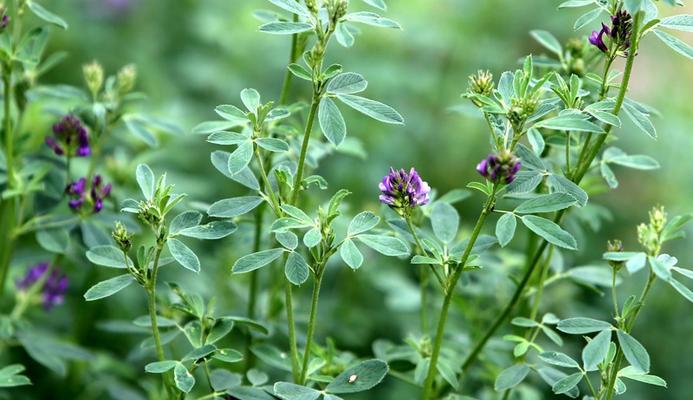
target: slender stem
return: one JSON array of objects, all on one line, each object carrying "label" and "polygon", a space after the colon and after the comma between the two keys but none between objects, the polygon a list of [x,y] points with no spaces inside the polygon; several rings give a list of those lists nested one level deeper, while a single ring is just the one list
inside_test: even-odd
[{"label": "slender stem", "polygon": [[[13,188],[15,183],[14,170],[14,134],[12,125],[11,112],[12,84],[11,80],[12,72],[12,63],[5,63],[3,67],[2,79],[3,83],[3,106],[4,111],[3,120],[5,144],[6,172],[6,182],[7,188]],[[1,201],[0,214],[0,233],[4,237],[0,246],[0,298],[3,294],[13,251],[13,232],[16,221],[15,214],[16,202],[15,198],[9,198]],[[13,6],[14,14],[11,21],[16,21],[16,11]]]},{"label": "slender stem", "polygon": [[566,175],[570,175],[571,165],[571,132],[567,130],[566,137],[565,153],[566,165]]},{"label": "slender stem", "polygon": [[156,250],[151,279],[148,283],[147,287],[148,305],[155,347],[158,359],[161,361],[165,360],[165,356],[161,342],[160,334],[158,326],[156,298],[156,284],[159,266],[160,256],[164,246],[159,245]]},{"label": "slender stem", "polygon": [[[419,251],[421,255],[426,255],[426,252],[418,235],[410,219],[411,218],[406,218],[407,225],[414,239],[417,246],[417,251]],[[443,276],[441,276],[438,270],[435,265],[428,264],[438,281],[442,288],[445,289],[445,284]]]},{"label": "slender stem", "polygon": [[[462,375],[472,365],[485,345],[510,314],[520,300],[535,269],[542,255],[549,243],[542,239],[542,243],[539,247],[509,302],[502,311],[486,332],[480,341],[473,349],[462,365]],[[618,115],[623,104],[632,72],[633,65],[639,42],[638,37],[639,33],[634,35],[634,39],[627,60],[623,78],[618,96],[613,110],[613,114]],[[606,134],[600,135],[592,149],[588,152],[584,162],[576,167],[576,172],[570,180],[574,183],[579,184],[588,170],[590,165],[596,157],[604,142],[613,128],[613,125],[606,125]],[[634,25],[634,32],[639,32],[639,25],[641,18],[641,12],[635,16]],[[560,210],[556,216],[553,222],[560,222],[566,210]]]},{"label": "slender stem", "polygon": [[293,188],[290,200],[290,204],[295,204],[301,191],[305,162],[310,138],[319,103],[320,99],[319,95],[314,94],[312,100],[310,109],[303,137],[303,140],[298,161],[298,165],[293,184]]},{"label": "slender stem", "polygon": [[585,372],[584,374],[586,382],[594,399],[597,400],[598,398],[597,392],[596,391],[587,373]]},{"label": "slender stem", "polygon": [[[624,322],[624,331],[629,334],[634,324],[635,323],[647,297],[657,276],[651,271],[650,271],[648,279],[639,299],[637,307],[634,312],[632,317],[626,322]],[[606,400],[611,400],[615,392],[614,388],[615,384],[623,357],[623,352],[618,342],[616,347],[618,347],[614,363],[612,364],[608,383],[606,391]]]},{"label": "slender stem", "polygon": [[[421,329],[424,334],[428,332],[428,318],[427,314],[428,294],[428,288],[429,284],[428,279],[428,275],[426,270],[426,266],[422,266],[419,270],[420,274],[420,292],[421,302],[420,315]],[[410,231],[413,237],[417,247],[416,252],[426,255],[424,248],[413,225],[411,217],[405,217],[405,220]],[[437,273],[436,276],[440,283],[445,287],[441,277]],[[433,265],[429,265],[431,269],[435,272],[435,268]]]},{"label": "slender stem", "polygon": [[611,293],[612,301],[614,309],[614,319],[615,317],[618,321],[619,319],[619,306],[617,298],[616,287],[616,275],[617,273],[615,268],[612,268],[612,280]]},{"label": "slender stem", "polygon": [[454,290],[461,275],[464,270],[465,265],[478,238],[485,221],[488,215],[491,211],[495,202],[495,197],[498,186],[494,185],[493,191],[487,200],[478,218],[468,243],[462,256],[459,264],[450,277],[446,286],[445,296],[439,318],[430,362],[424,385],[423,398],[425,400],[431,399],[437,368],[437,364],[441,349],[450,306],[455,290]]},{"label": "slender stem", "polygon": [[259,151],[257,144],[253,144],[255,154],[258,161],[264,188],[265,188],[268,193],[269,198],[272,205],[276,213],[281,213],[279,202],[269,180],[267,173],[265,169],[263,158]]},{"label": "slender stem", "polygon": [[298,383],[300,378],[298,349],[295,325],[295,319],[293,309],[293,297],[292,284],[287,280],[285,280],[285,304],[287,316],[288,332],[291,357],[292,375],[295,383]]},{"label": "slender stem", "polygon": [[[286,104],[290,91],[291,83],[293,75],[287,67],[284,77],[282,87],[279,98],[279,104]],[[290,55],[289,60],[289,64],[293,63],[298,59],[297,50],[298,38],[298,34],[292,34]],[[293,19],[294,22],[298,22],[298,15],[294,14]]]},{"label": "slender stem", "polygon": [[[259,270],[251,271],[250,282],[249,295],[246,316],[251,320],[255,318],[255,313],[258,291],[258,276]],[[260,250],[262,241],[263,221],[263,215],[264,208],[262,203],[255,213],[255,218],[254,222],[255,226],[253,249],[254,254]],[[246,372],[253,367],[254,361],[254,356],[251,350],[253,339],[252,333],[248,329],[248,334],[246,338],[244,372]]]},{"label": "slender stem", "polygon": [[323,272],[321,267],[318,267],[314,282],[311,305],[307,334],[306,346],[304,352],[299,384],[304,385],[306,381],[310,357],[317,317],[318,305],[319,296]]}]

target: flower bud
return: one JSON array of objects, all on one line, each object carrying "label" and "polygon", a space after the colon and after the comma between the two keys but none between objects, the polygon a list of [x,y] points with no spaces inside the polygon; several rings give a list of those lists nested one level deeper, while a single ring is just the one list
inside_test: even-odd
[{"label": "flower bud", "polygon": [[161,221],[158,210],[155,204],[150,201],[141,201],[139,205],[138,217],[146,223],[152,226],[158,226]]},{"label": "flower bud", "polygon": [[522,124],[533,114],[534,114],[538,106],[538,100],[532,97],[525,97],[521,98],[514,98],[510,101],[512,102],[510,111],[508,113],[508,117],[510,121],[514,126],[518,126]]},{"label": "flower bud", "polygon": [[650,224],[653,230],[658,233],[658,234],[662,232],[667,221],[667,215],[662,206],[659,206],[654,208],[649,212]]},{"label": "flower bud", "polygon": [[124,95],[130,92],[134,88],[136,81],[137,75],[136,66],[132,64],[128,64],[120,69],[120,71],[118,72],[116,81],[117,89],[119,95]]},{"label": "flower bud", "polygon": [[86,84],[95,99],[96,98],[103,84],[104,78],[104,73],[103,68],[98,62],[94,61],[90,63],[83,65],[83,74]]},{"label": "flower bud", "polygon": [[[617,239],[613,240],[607,241],[607,252],[623,252],[623,245],[621,241]],[[618,271],[623,267],[624,263],[623,261],[615,261],[609,260],[608,262],[611,267]]]},{"label": "flower bud", "polygon": [[491,154],[477,165],[476,169],[478,173],[487,179],[493,182],[498,183],[502,182],[508,184],[513,182],[517,173],[521,168],[521,161],[510,152],[505,150],[497,155]]},{"label": "flower bud", "polygon": [[487,96],[491,96],[494,90],[494,86],[493,75],[487,70],[479,70],[476,74],[470,75],[469,78],[468,92],[481,95]]},{"label": "flower bud", "polygon": [[132,234],[128,232],[124,225],[118,220],[115,224],[115,228],[112,233],[112,236],[118,246],[123,252],[127,253],[131,249],[132,245]]},{"label": "flower bud", "polygon": [[329,15],[332,22],[333,27],[346,15],[348,7],[348,0],[330,0],[327,6]]}]

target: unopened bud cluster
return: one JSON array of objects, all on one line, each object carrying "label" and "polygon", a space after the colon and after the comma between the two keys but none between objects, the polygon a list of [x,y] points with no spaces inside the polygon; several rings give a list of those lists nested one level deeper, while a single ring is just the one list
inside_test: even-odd
[{"label": "unopened bud cluster", "polygon": [[662,232],[663,231],[667,221],[667,215],[662,207],[659,206],[652,209],[649,213],[649,224],[642,223],[637,227],[638,235],[638,242],[652,254],[658,253],[661,243],[660,237]]},{"label": "unopened bud cluster", "polygon": [[[607,252],[623,252],[624,248],[622,242],[617,239],[608,241],[607,246]],[[623,267],[624,263],[623,261],[615,261],[611,260],[608,261],[609,265],[617,271]]]},{"label": "unopened bud cluster", "polygon": [[469,76],[468,92],[471,93],[486,96],[490,96],[493,94],[494,86],[493,75],[489,71],[485,70],[480,70],[475,74]]},{"label": "unopened bud cluster", "polygon": [[98,62],[94,61],[90,63],[83,66],[83,74],[85,82],[93,97],[96,98],[102,87],[104,80],[104,71],[102,66]]},{"label": "unopened bud cluster", "polygon": [[115,224],[115,228],[112,233],[112,236],[118,246],[123,252],[127,253],[131,249],[132,245],[132,240],[133,234],[129,233],[123,224],[119,220]]}]

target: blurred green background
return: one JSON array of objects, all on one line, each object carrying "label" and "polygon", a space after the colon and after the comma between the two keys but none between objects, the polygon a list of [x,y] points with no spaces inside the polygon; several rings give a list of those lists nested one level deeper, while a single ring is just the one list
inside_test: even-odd
[{"label": "blurred green background", "polygon": [[[361,138],[368,155],[364,161],[340,154],[323,161],[318,172],[330,181],[330,193],[342,187],[354,192],[350,199],[353,210],[377,209],[377,183],[388,167],[415,167],[441,194],[475,179],[474,164],[488,152],[486,131],[481,119],[449,109],[463,102],[458,96],[466,89],[467,76],[480,68],[489,69],[497,76],[506,69],[514,69],[520,56],[543,53],[527,32],[533,29],[548,29],[562,41],[589,33],[571,30],[579,11],[556,10],[557,1],[547,0],[393,0],[386,15],[402,23],[403,32],[364,27],[353,49],[343,49],[334,42],[327,61],[342,63],[346,70],[362,73],[370,82],[366,95],[394,106],[407,119],[404,127],[385,126],[343,108],[351,136]],[[266,99],[276,99],[287,62],[289,39],[260,33],[252,11],[273,6],[261,0],[56,0],[43,3],[65,17],[71,29],[53,33],[50,49],[69,51],[69,58],[44,79],[44,83],[81,84],[81,64],[98,59],[110,73],[131,62],[138,66],[138,89],[148,94],[151,111],[183,127],[187,132],[200,121],[214,119],[213,107],[222,103],[239,103],[238,92],[245,87],[256,87]],[[617,169],[621,185],[617,190],[592,196],[591,202],[611,208],[614,218],[580,240],[581,254],[564,254],[566,268],[598,261],[607,239],[620,237],[629,249],[636,249],[635,225],[646,219],[649,207],[661,203],[673,214],[693,211],[692,107],[693,69],[689,61],[648,36],[637,59],[630,97],[657,107],[664,116],[655,121],[660,138],[655,142],[627,124],[619,132],[619,146],[631,153],[647,154],[661,161],[661,170],[645,172]],[[416,288],[407,264],[372,256],[356,275],[337,263],[328,275],[321,306],[320,338],[334,337],[340,347],[368,357],[372,340],[383,337],[397,343],[417,331]],[[665,378],[671,387],[667,391],[633,383],[624,397],[630,400],[659,399],[690,399],[693,353],[691,305],[669,287],[657,286],[633,333],[651,351],[653,373]],[[179,189],[198,201],[211,202],[243,191],[212,168],[208,153],[216,148],[197,135],[164,137],[160,148],[137,159],[149,161],[158,172],[166,169]],[[197,277],[182,272],[174,277],[186,287],[219,297],[220,309],[244,312],[245,278],[229,277],[230,263],[250,247],[250,236],[243,232],[204,249],[203,272]],[[502,274],[510,267],[491,262],[488,269],[478,273],[487,286],[472,285],[462,298],[453,318],[458,330],[476,336],[510,294],[513,284]],[[85,318],[73,313],[79,309],[96,319],[131,318],[144,313],[144,300],[135,289],[98,304],[83,305],[79,285],[73,286],[68,306],[45,319],[65,329]],[[579,313],[608,319],[608,301],[596,294],[567,282],[550,287],[541,308],[565,318]],[[92,322],[79,336],[88,348],[106,347],[122,355],[134,341],[94,330]],[[370,399],[414,399],[416,389],[390,377]],[[685,268],[693,266],[693,245],[679,241],[671,251]],[[37,384],[45,399],[61,393],[81,398],[78,381],[57,389]],[[458,207],[467,226],[479,209],[476,195]],[[629,293],[640,290],[642,274],[631,278],[622,290]],[[309,88],[304,82],[294,82],[294,99],[305,98]],[[521,243],[505,253],[520,256],[523,249]],[[44,380],[61,386],[59,379],[46,373]],[[122,373],[123,381],[135,381],[138,375]],[[352,0],[353,9],[367,9],[363,2]],[[100,370],[105,364],[94,363],[82,368]],[[497,398],[493,394],[477,392],[479,398]],[[482,372],[481,377],[499,372],[493,369]],[[139,314],[128,309],[133,306],[142,308]],[[302,288],[300,296],[308,296],[308,288]],[[539,389],[548,389],[534,377]],[[689,42],[693,35],[679,35]],[[468,340],[460,336],[461,347]]]}]

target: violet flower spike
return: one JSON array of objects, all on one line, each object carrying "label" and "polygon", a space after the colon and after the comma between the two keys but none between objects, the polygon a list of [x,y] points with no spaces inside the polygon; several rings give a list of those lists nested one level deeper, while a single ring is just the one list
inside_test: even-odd
[{"label": "violet flower spike", "polygon": [[44,284],[42,296],[44,309],[49,310],[55,306],[63,303],[65,294],[68,287],[68,279],[66,275],[61,273],[59,270],[54,270]]},{"label": "violet flower spike", "polygon": [[589,38],[589,42],[593,45],[600,49],[602,52],[607,53],[609,50],[607,46],[604,41],[604,35],[610,36],[610,29],[606,25],[602,23],[602,29],[598,32],[594,30]]},{"label": "violet flower spike", "polygon": [[64,116],[61,120],[52,126],[54,137],[46,137],[46,144],[53,150],[56,155],[73,155],[79,157],[85,157],[91,155],[91,149],[89,143],[89,136],[86,128],[76,116],[69,114]]},{"label": "violet flower spike", "polygon": [[430,200],[429,195],[431,189],[427,182],[423,181],[417,171],[413,168],[408,172],[403,169],[397,170],[391,167],[389,172],[383,179],[379,185],[381,193],[379,197],[380,202],[389,206],[404,216],[409,215],[414,208],[427,204]]}]

